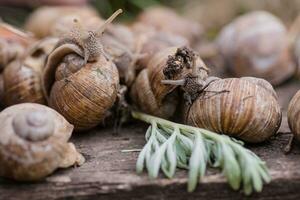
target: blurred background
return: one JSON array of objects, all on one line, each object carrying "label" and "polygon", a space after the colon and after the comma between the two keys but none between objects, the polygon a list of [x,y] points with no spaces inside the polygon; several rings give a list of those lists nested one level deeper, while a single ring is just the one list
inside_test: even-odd
[{"label": "blurred background", "polygon": [[139,12],[148,7],[156,5],[165,5],[173,8],[181,14],[200,22],[205,29],[206,36],[209,38],[214,38],[222,26],[226,24],[239,15],[252,10],[268,10],[282,19],[287,26],[290,25],[300,11],[300,0],[221,0],[147,0],[69,0],[0,0],[0,16],[2,20],[14,25],[21,26],[24,22],[29,13],[37,7],[43,5],[54,5],[71,4],[75,5],[90,4],[98,10],[101,16],[106,17],[110,16],[116,9],[121,8],[125,11],[118,19],[129,23],[131,22]]}]

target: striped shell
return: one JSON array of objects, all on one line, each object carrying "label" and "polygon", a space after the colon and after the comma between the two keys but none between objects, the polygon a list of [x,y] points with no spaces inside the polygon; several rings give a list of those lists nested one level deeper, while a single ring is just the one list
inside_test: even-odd
[{"label": "striped shell", "polygon": [[225,134],[239,138],[245,141],[254,143],[264,141],[276,133],[280,126],[281,122],[281,111],[278,103],[276,94],[271,85],[265,80],[255,78],[246,77],[242,78],[236,78],[220,79],[211,83],[189,108],[186,114],[186,123],[195,126],[213,131],[221,134]]},{"label": "striped shell", "polygon": [[[169,118],[173,115],[179,103],[178,91],[175,89],[179,87],[176,85],[168,85],[162,84],[162,80],[170,79],[171,80],[180,80],[185,79],[187,75],[192,74],[198,77],[200,81],[204,81],[208,76],[207,72],[207,68],[199,56],[192,51],[185,47],[181,48],[175,47],[170,47],[155,54],[149,62],[148,66],[140,72],[131,88],[131,98],[136,106],[142,111],[147,113],[165,118]],[[186,59],[180,55],[182,51],[190,52],[185,56],[191,56],[191,63],[185,61]],[[165,71],[167,68],[172,73],[172,77],[166,77]],[[174,62],[170,62],[173,58],[177,61]],[[192,62],[195,66],[189,66]]]},{"label": "striped shell", "polygon": [[41,78],[42,72],[45,66],[47,57],[53,49],[59,39],[55,38],[45,38],[39,42],[34,44],[31,49],[29,54],[23,59],[18,59],[10,63],[5,69],[3,73],[4,85],[4,101],[7,106],[15,104],[28,102],[35,103],[46,104],[46,100],[44,96],[42,91]]},{"label": "striped shell", "polygon": [[300,91],[298,91],[294,96],[290,102],[288,108],[287,117],[288,115],[288,123],[291,130],[294,135],[295,135],[296,139],[300,141],[300,124],[298,120],[300,119],[300,111],[299,107],[300,101]]}]

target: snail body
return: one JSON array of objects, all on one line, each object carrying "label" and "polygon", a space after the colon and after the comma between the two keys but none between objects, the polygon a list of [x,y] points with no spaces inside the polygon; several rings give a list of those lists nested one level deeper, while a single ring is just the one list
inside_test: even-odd
[{"label": "snail body", "polygon": [[289,104],[287,113],[288,121],[289,126],[292,132],[297,140],[300,141],[300,130],[299,123],[298,121],[300,116],[299,115],[299,105],[298,107],[300,100],[300,92],[298,91],[291,100]]},{"label": "snail body", "polygon": [[280,126],[281,122],[281,111],[277,100],[277,96],[271,84],[262,79],[247,77],[241,78],[233,78],[221,79],[211,82],[208,86],[197,98],[192,104],[188,106],[185,116],[185,122],[190,125],[210,130],[218,133],[225,134],[239,138],[245,141],[254,143],[264,141],[276,133]]},{"label": "snail body", "polygon": [[279,19],[267,12],[263,11],[254,11],[238,18],[224,28],[221,32],[217,40],[217,45],[220,52],[224,58],[230,71],[235,75],[239,77],[246,76],[252,76],[265,79],[274,85],[278,85],[292,76],[295,71],[295,66],[290,55],[287,37],[287,31],[284,25]]},{"label": "snail body", "polygon": [[9,64],[5,69],[3,73],[4,97],[5,104],[8,106],[13,104],[29,102],[34,103],[46,104],[46,100],[42,91],[41,78],[42,74],[46,61],[47,56],[49,55],[58,41],[58,38],[46,38],[34,44],[29,51],[28,55],[23,59],[17,59]]},{"label": "snail body", "polygon": [[191,50],[185,47],[169,47],[155,54],[150,61],[147,67],[140,72],[135,81],[131,89],[131,98],[136,106],[143,111],[150,114],[165,118],[171,117],[174,113],[179,103],[179,95],[177,89],[179,85],[170,85],[162,84],[163,80],[167,79],[175,81],[181,81],[187,79],[191,73],[199,82],[204,82],[208,75],[208,70],[200,57]]},{"label": "snail body", "polygon": [[68,142],[69,139],[73,130],[73,126],[66,121],[59,113],[48,107],[39,104],[27,103],[12,106],[7,108],[1,112],[0,117],[0,176],[20,181],[34,181],[39,180],[47,176],[53,172],[58,168],[65,168],[74,165],[83,165],[84,159],[80,153],[78,153],[73,144]]},{"label": "snail body", "polygon": [[118,11],[101,27],[98,33],[91,31],[87,32],[84,30],[74,30],[68,35],[60,40],[57,46],[48,57],[45,69],[42,76],[43,90],[48,102],[49,106],[53,108],[63,115],[67,120],[75,126],[75,130],[83,130],[92,128],[99,124],[104,118],[107,112],[112,106],[116,98],[119,85],[119,78],[118,71],[114,63],[109,59],[105,55],[102,44],[98,38],[97,34],[101,35],[107,24],[111,22],[121,11]]}]

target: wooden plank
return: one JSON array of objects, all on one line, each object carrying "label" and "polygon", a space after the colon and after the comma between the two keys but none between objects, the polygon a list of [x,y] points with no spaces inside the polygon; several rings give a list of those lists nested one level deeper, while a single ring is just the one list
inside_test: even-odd
[{"label": "wooden plank", "polygon": [[[83,166],[76,168],[72,168],[63,170],[59,170],[45,180],[38,183],[17,183],[12,181],[0,179],[0,199],[6,200],[11,199],[95,199],[125,199],[181,199],[185,200],[190,199],[240,199],[246,197],[240,192],[235,192],[231,190],[220,173],[214,170],[210,170],[195,192],[191,193],[186,193],[186,172],[182,170],[177,170],[175,179],[170,180],[163,177],[155,180],[149,180],[146,174],[138,175],[135,172],[135,163],[139,152],[132,152],[122,153],[121,150],[132,149],[140,149],[144,144],[144,134],[147,126],[141,123],[126,125],[118,136],[112,134],[112,129],[108,128],[103,129],[99,128],[85,133],[74,135],[72,139],[78,148],[84,155],[87,161]],[[266,161],[271,173],[273,179],[271,183],[265,186],[262,193],[251,195],[248,199],[300,199],[300,145],[295,145],[290,154],[284,155],[283,150],[289,139],[289,131],[285,116],[279,134],[263,144],[247,146],[259,155],[262,159]],[[289,100],[298,88],[298,83],[289,83],[288,85],[278,89],[278,94],[281,96],[280,101],[285,112]]]}]

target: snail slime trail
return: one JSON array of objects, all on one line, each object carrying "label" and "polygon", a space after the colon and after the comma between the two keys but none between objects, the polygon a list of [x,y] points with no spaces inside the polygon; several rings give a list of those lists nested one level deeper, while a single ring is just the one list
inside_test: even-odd
[{"label": "snail slime trail", "polygon": [[43,75],[43,90],[47,99],[49,106],[53,108],[63,115],[68,121],[74,125],[77,131],[89,129],[94,127],[100,123],[106,115],[109,109],[114,105],[119,87],[119,76],[118,71],[114,63],[108,58],[103,50],[103,46],[100,39],[102,34],[115,17],[123,11],[118,10],[95,31],[86,31],[81,25],[79,21],[75,20],[74,29],[59,41],[56,47],[49,56],[46,65]]}]

